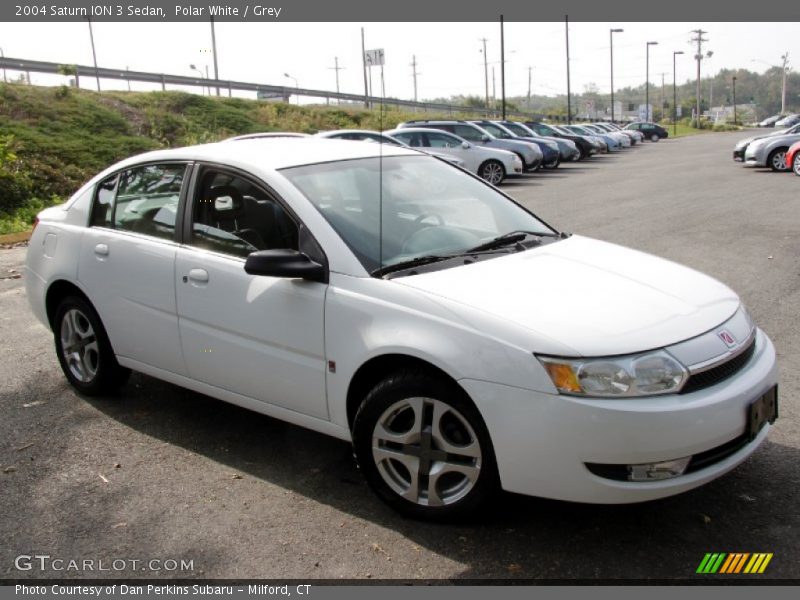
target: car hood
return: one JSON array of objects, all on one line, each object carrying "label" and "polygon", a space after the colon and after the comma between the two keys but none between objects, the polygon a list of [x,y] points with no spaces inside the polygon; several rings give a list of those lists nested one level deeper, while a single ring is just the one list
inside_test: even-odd
[{"label": "car hood", "polygon": [[[398,283],[431,295],[457,313],[459,305],[466,308],[461,316],[469,322],[470,314],[491,317],[518,331],[521,327],[528,332],[532,352],[568,352],[575,355],[596,356],[631,353],[670,345],[701,334],[719,325],[734,314],[740,303],[738,296],[725,285],[697,271],[651,255],[581,236],[572,237],[529,250],[464,266],[394,279]],[[489,335],[498,335],[497,331],[484,331]]]},{"label": "car hood", "polygon": [[774,131],[767,133],[761,134],[740,140],[737,142],[736,147],[741,147],[745,145],[748,145],[754,141],[768,137],[777,136],[784,134],[788,129]]}]

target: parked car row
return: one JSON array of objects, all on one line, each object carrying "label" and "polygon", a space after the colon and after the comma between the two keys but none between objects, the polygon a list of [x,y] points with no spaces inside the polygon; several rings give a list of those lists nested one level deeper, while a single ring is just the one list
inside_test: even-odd
[{"label": "parked car row", "polygon": [[[768,167],[777,172],[785,172],[794,168],[792,160],[788,156],[788,152],[793,145],[800,141],[800,123],[786,129],[779,129],[771,132],[749,137],[738,141],[733,150],[733,160],[743,162],[745,167]],[[792,156],[796,156],[796,152]]]},{"label": "parked car row", "polygon": [[800,123],[800,114],[779,114],[767,118],[757,124],[758,127],[773,128],[771,127],[785,128],[790,127],[799,123]]},{"label": "parked car row", "polygon": [[[648,135],[648,126],[659,127],[653,124],[635,123],[624,129],[610,123],[597,123],[559,126],[530,121],[524,123],[506,120],[441,120],[416,120],[400,123],[396,129],[381,132],[351,129],[319,132],[314,137],[366,141],[413,148],[441,158],[473,173],[494,185],[499,185],[508,178],[543,169],[556,169],[562,162],[583,160],[599,153],[619,151],[648,139],[655,141],[666,136],[666,131],[655,131]],[[234,140],[250,139],[261,137],[296,137],[306,135],[289,132],[270,132],[237,136]]]}]

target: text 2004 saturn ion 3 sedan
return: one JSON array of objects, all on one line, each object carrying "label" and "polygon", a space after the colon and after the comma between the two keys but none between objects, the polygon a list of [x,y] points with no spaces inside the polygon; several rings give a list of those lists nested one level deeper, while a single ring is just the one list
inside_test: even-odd
[{"label": "text 2004 saturn ion 3 sedan", "polygon": [[27,254],[26,286],[34,314],[53,331],[58,358],[69,382],[84,395],[106,394],[124,382],[130,369],[351,442],[364,475],[379,496],[399,511],[421,518],[455,518],[472,512],[498,487],[525,494],[592,503],[628,503],[663,497],[697,487],[736,467],[762,443],[777,415],[776,360],[772,342],[753,322],[735,292],[709,277],[665,260],[581,236],[561,234],[481,179],[414,150],[322,139],[256,139],[153,152],[122,161],[95,177],[62,206],[42,211]]}]

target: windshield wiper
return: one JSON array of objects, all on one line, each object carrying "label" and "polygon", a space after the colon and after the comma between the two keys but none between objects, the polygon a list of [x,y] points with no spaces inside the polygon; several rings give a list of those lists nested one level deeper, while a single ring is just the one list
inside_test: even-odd
[{"label": "windshield wiper", "polygon": [[[527,231],[517,230],[499,236],[465,251],[464,254],[468,254],[497,248],[518,243],[530,236],[534,236],[539,237],[549,235]],[[542,240],[536,240],[538,245]]]},{"label": "windshield wiper", "polygon": [[425,255],[379,268],[372,271],[370,275],[374,277],[381,277],[387,274],[433,263],[459,257],[456,255]]}]

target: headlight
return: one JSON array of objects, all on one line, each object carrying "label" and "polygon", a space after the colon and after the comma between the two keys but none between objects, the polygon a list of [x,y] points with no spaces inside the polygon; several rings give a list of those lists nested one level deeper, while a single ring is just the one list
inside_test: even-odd
[{"label": "headlight", "polygon": [[688,377],[688,370],[667,352],[661,350],[642,354],[603,358],[573,359],[537,356],[560,393],[572,395],[622,398],[674,393],[679,390]]}]

